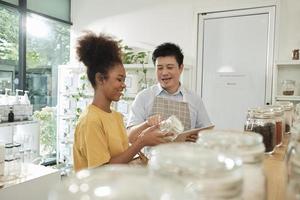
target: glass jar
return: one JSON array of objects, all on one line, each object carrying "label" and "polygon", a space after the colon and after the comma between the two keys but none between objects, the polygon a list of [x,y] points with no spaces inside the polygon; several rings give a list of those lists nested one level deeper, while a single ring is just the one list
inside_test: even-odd
[{"label": "glass jar", "polygon": [[0,143],[0,163],[4,162],[5,158],[5,144],[1,142]]},{"label": "glass jar", "polygon": [[253,120],[255,120],[254,115],[254,114],[258,111],[256,110],[260,108],[249,108],[247,111],[246,117],[246,121],[244,127],[244,129],[245,131],[250,129],[251,131],[251,127],[254,123]]},{"label": "glass jar", "polygon": [[0,143],[0,176],[3,176],[4,174],[4,169],[5,155],[5,144],[1,142]]},{"label": "glass jar", "polygon": [[288,177],[287,196],[287,200],[298,200],[300,195],[300,142],[299,144],[300,141],[296,141],[298,142],[295,142],[293,147],[289,150],[287,158],[288,166],[287,164]]},{"label": "glass jar", "polygon": [[204,133],[200,134],[197,143],[202,147],[216,150],[220,152],[225,152],[230,154],[234,154],[240,156],[243,162],[242,169],[243,167],[243,200],[250,200],[254,199],[259,200],[264,200],[266,196],[266,184],[265,175],[263,170],[262,163],[264,156],[265,147],[262,141],[262,136],[256,133],[250,132],[237,132],[217,131],[213,131],[209,133]]},{"label": "glass jar", "polygon": [[269,106],[264,106],[268,109],[273,112],[274,112],[275,121],[276,135],[276,143],[277,147],[281,146],[282,145],[283,133],[285,133],[285,125],[284,110],[283,106],[277,105],[271,105]]},{"label": "glass jar", "polygon": [[184,130],[184,127],[181,122],[175,115],[171,115],[169,118],[161,122],[160,123],[160,130],[163,132],[170,132],[174,133],[174,135],[169,137],[169,138],[172,142],[177,136],[180,133]]},{"label": "glass jar", "polygon": [[300,122],[300,103],[299,103],[295,105],[295,112],[294,117],[294,121]]},{"label": "glass jar", "polygon": [[291,149],[289,149],[287,158],[288,168],[288,178],[291,179],[299,179],[300,181],[300,141],[296,141]]},{"label": "glass jar", "polygon": [[299,179],[297,180],[292,180],[288,183],[287,188],[286,196],[286,200],[299,200],[300,192],[300,181]]},{"label": "glass jar", "polygon": [[3,161],[4,162],[0,162],[0,177],[3,176],[4,176],[5,172],[4,173],[5,169],[5,162]]},{"label": "glass jar", "polygon": [[167,144],[159,145],[152,148],[150,159],[148,165],[151,170],[156,174],[159,174],[167,178],[172,177],[178,179],[178,181],[185,185],[185,188],[189,191],[195,192],[197,196],[197,199],[216,199],[220,200],[225,199],[241,199],[242,189],[242,176],[241,161],[238,157],[226,155],[213,150],[202,148],[199,145],[191,143],[169,143]]},{"label": "glass jar", "polygon": [[253,116],[252,123],[254,123],[247,127],[246,131],[249,131],[258,133],[262,136],[264,145],[265,145],[265,153],[270,154],[274,152],[276,145],[276,124],[274,116],[274,112],[268,111],[264,111],[260,112],[256,112]]},{"label": "glass jar", "polygon": [[283,80],[282,83],[282,94],[285,95],[290,95],[288,96],[294,95],[296,82],[293,80]]},{"label": "glass jar", "polygon": [[84,200],[88,199],[125,200],[158,200],[162,199],[175,200],[180,200],[187,199],[196,200],[195,194],[184,190],[183,185],[174,181],[170,177],[167,179],[151,174],[147,168],[136,167],[125,165],[109,165],[93,169],[80,171],[75,175],[68,178],[53,188],[49,195],[49,200]]},{"label": "glass jar", "polygon": [[13,160],[14,158],[14,150],[13,152],[14,145],[12,143],[8,143],[6,144],[5,145],[5,160]]},{"label": "glass jar", "polygon": [[281,105],[284,109],[285,126],[285,133],[290,133],[291,128],[293,121],[293,110],[294,108],[293,103],[292,103],[288,101],[279,101],[275,103],[277,104],[275,105]]}]

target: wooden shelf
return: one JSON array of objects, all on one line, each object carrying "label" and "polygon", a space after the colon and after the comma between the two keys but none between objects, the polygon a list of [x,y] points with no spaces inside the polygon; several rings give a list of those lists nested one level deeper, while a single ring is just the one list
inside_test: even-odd
[{"label": "wooden shelf", "polygon": [[275,98],[276,100],[291,101],[300,101],[300,96],[276,96]]}]

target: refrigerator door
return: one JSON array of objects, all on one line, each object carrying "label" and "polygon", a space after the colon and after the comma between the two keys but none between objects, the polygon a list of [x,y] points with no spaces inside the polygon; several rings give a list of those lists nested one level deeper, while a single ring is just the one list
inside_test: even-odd
[{"label": "refrigerator door", "polygon": [[202,80],[200,81],[202,98],[206,106],[211,119],[217,128],[236,129],[243,130],[247,109],[251,107],[260,106],[270,102],[271,96],[271,74],[273,55],[273,26],[274,22],[270,16],[272,9],[248,9],[250,10],[224,12],[208,14],[202,18],[203,32],[202,52],[199,65],[202,66],[201,70]]}]

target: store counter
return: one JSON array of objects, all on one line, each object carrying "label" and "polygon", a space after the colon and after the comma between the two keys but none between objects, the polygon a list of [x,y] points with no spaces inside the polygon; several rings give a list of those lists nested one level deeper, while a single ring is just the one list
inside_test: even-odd
[{"label": "store counter", "polygon": [[287,178],[287,170],[286,161],[287,149],[289,141],[289,135],[284,135],[283,141],[283,145],[281,147],[277,148],[274,154],[272,155],[266,155],[263,163],[266,177],[267,177],[267,199],[270,200],[281,200],[285,199],[286,194]]},{"label": "store counter", "polygon": [[39,200],[48,199],[48,194],[51,188],[60,181],[60,175],[59,171],[54,169],[42,166],[41,165],[27,164],[26,166],[22,165],[23,168],[26,167],[27,173],[23,175],[19,178],[11,179],[5,179],[5,177],[0,177],[0,199],[7,200],[26,200],[24,199]]}]

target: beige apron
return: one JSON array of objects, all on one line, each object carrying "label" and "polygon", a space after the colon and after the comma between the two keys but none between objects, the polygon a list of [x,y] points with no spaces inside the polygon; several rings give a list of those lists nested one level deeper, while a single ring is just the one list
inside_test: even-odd
[{"label": "beige apron", "polygon": [[168,99],[168,98],[156,96],[154,101],[151,115],[160,114],[164,120],[165,119],[166,119],[172,115],[175,115],[182,123],[184,127],[184,130],[188,130],[191,129],[191,121],[189,107],[187,102],[177,101]]}]

